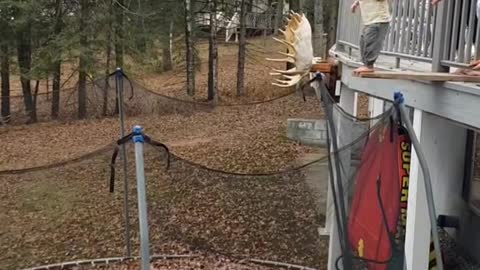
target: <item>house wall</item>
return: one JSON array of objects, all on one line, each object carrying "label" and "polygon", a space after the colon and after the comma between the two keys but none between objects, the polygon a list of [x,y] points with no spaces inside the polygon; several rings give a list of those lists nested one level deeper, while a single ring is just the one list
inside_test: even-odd
[{"label": "house wall", "polygon": [[435,202],[436,204],[437,214],[452,215],[459,215],[464,210],[465,204],[462,198],[462,192],[464,172],[465,149],[466,139],[466,130],[464,127],[457,125],[450,121],[428,113],[423,113],[421,144],[430,167]]}]

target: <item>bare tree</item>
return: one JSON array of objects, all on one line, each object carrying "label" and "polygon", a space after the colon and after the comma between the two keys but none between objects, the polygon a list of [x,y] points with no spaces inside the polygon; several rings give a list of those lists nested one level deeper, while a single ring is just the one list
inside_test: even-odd
[{"label": "bare tree", "polygon": [[81,119],[85,118],[87,113],[86,104],[86,79],[87,75],[86,71],[87,65],[87,49],[88,43],[86,29],[86,21],[88,17],[88,5],[89,0],[81,0],[80,5],[80,20],[79,24],[80,44],[79,71],[78,94],[78,117]]},{"label": "bare tree", "polygon": [[282,0],[277,0],[276,7],[276,12],[274,28],[274,34],[277,35],[278,33],[278,31],[282,24],[283,20],[283,15],[284,1]]},{"label": "bare tree", "polygon": [[37,116],[34,104],[33,99],[30,82],[30,75],[32,60],[32,51],[31,28],[31,22],[28,18],[27,21],[17,32],[17,49],[18,63],[20,70],[20,78],[24,100],[25,109],[27,114],[29,117],[27,123],[33,123],[37,121]]},{"label": "bare tree", "polygon": [[299,12],[301,12],[302,8],[302,2],[304,1],[298,0],[289,0],[289,9],[294,11],[298,13]]},{"label": "bare tree", "polygon": [[209,50],[209,62],[208,85],[208,100],[213,100],[215,104],[218,102],[218,55],[217,32],[217,17],[216,19],[217,11],[217,0],[210,0],[210,27]]},{"label": "bare tree", "polygon": [[186,29],[185,30],[186,52],[186,60],[187,64],[186,68],[187,72],[187,91],[188,95],[193,96],[195,95],[195,66],[193,42],[193,30],[192,5],[191,0],[185,0],[184,4],[185,6],[185,25]]},{"label": "bare tree", "polygon": [[241,96],[245,95],[245,87],[244,83],[245,71],[245,67],[246,45],[246,0],[242,0],[240,7],[240,30],[239,47],[238,58],[237,81],[237,96]]},{"label": "bare tree", "polygon": [[172,60],[173,40],[173,30],[174,24],[173,19],[171,19],[169,25],[169,33],[168,42],[164,45],[163,52],[162,62],[163,66],[163,70],[166,71],[172,70],[173,66]]},{"label": "bare tree", "polygon": [[[53,119],[57,119],[59,114],[60,93],[61,73],[61,68],[62,62],[61,57],[57,57],[53,64],[53,75],[52,98],[52,107],[51,114]],[[57,36],[61,33],[63,24],[62,20],[63,12],[63,0],[56,0],[55,5],[55,15],[56,19],[55,21],[54,32]]]},{"label": "bare tree", "polygon": [[[103,116],[106,116],[108,111],[108,91],[110,87],[109,83],[109,79],[112,53],[112,44],[113,22],[113,16],[112,18],[114,3],[113,5],[113,0],[110,0],[107,5],[108,5],[107,25],[106,42],[105,52],[106,56],[105,73],[105,77],[103,95],[103,103],[102,112]],[[117,102],[116,104],[116,110],[118,107]]]},{"label": "bare tree", "polygon": [[319,1],[314,1],[314,11],[313,34],[313,44],[314,54],[318,56],[321,56],[324,52],[326,45],[325,43],[324,45],[324,38],[325,30],[324,32],[323,0],[317,0]]},{"label": "bare tree", "polygon": [[9,73],[10,69],[9,56],[9,48],[8,44],[5,40],[1,41],[0,50],[0,58],[1,66],[0,70],[1,78],[1,115],[4,121],[8,122],[10,114],[10,80]]},{"label": "bare tree", "polygon": [[123,8],[124,2],[123,0],[115,0],[116,4],[115,15],[115,48],[116,66],[119,67],[123,68],[124,64],[124,32],[123,34],[124,28],[124,12]]},{"label": "bare tree", "polygon": [[[124,0],[114,0],[115,6],[115,29],[114,27],[115,35],[115,40],[114,44],[115,50],[115,64],[118,69],[118,67],[123,68],[124,66],[124,32],[123,34],[124,28],[124,12],[123,8]],[[115,114],[119,114],[118,93],[116,94],[115,109]]]},{"label": "bare tree", "polygon": [[323,26],[326,31],[327,35],[327,39],[326,43],[327,45],[327,49],[331,48],[336,42],[336,37],[338,18],[339,0],[331,0],[329,1],[323,1],[324,7],[324,15],[327,19],[324,24],[326,23],[328,24]]},{"label": "bare tree", "polygon": [[[299,12],[300,12],[301,8],[301,1],[299,0],[290,0],[289,3],[289,7],[290,11]],[[289,62],[287,62],[286,65],[286,70],[289,70],[294,67],[294,64]],[[287,53],[293,53],[289,51],[287,47]]]}]

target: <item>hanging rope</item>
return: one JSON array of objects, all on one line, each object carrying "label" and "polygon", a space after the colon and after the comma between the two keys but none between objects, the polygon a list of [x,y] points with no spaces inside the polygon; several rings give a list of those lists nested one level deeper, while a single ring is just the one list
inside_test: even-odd
[{"label": "hanging rope", "polygon": [[[134,135],[134,133],[131,133],[118,140],[117,141],[117,146],[116,146],[112,155],[110,167],[111,168],[110,183],[110,192],[112,193],[114,192],[115,174],[115,164],[120,148],[120,146],[130,142]],[[167,146],[164,144],[151,139],[148,135],[143,135],[144,139],[144,143],[150,144],[151,145],[155,147],[160,147],[164,149],[166,151],[167,155],[167,163],[166,170],[168,170],[170,166],[170,152]]]}]

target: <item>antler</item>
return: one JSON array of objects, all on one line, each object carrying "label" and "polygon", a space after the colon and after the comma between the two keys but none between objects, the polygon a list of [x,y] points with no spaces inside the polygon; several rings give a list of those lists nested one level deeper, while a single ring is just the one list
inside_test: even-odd
[{"label": "antler", "polygon": [[287,53],[283,52],[277,52],[286,58],[266,58],[266,60],[274,62],[288,62],[294,64],[294,68],[287,70],[272,69],[271,76],[280,76],[280,79],[275,79],[276,82],[272,83],[273,85],[281,87],[290,87],[299,83],[304,76],[308,75],[312,64],[313,56],[313,52],[311,36],[311,27],[305,15],[296,13],[292,11],[287,21],[286,29],[278,29],[284,35],[284,39],[272,38],[283,45],[287,48]]}]

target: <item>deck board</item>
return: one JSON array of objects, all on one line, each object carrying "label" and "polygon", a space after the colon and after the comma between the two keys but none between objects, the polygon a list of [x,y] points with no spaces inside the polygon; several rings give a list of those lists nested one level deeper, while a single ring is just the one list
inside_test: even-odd
[{"label": "deck board", "polygon": [[480,83],[480,76],[476,76],[456,74],[449,73],[427,72],[401,71],[375,71],[373,72],[366,72],[356,75],[359,77],[365,78],[382,79],[418,80],[429,81],[444,82],[448,81],[465,82],[471,82]]}]

